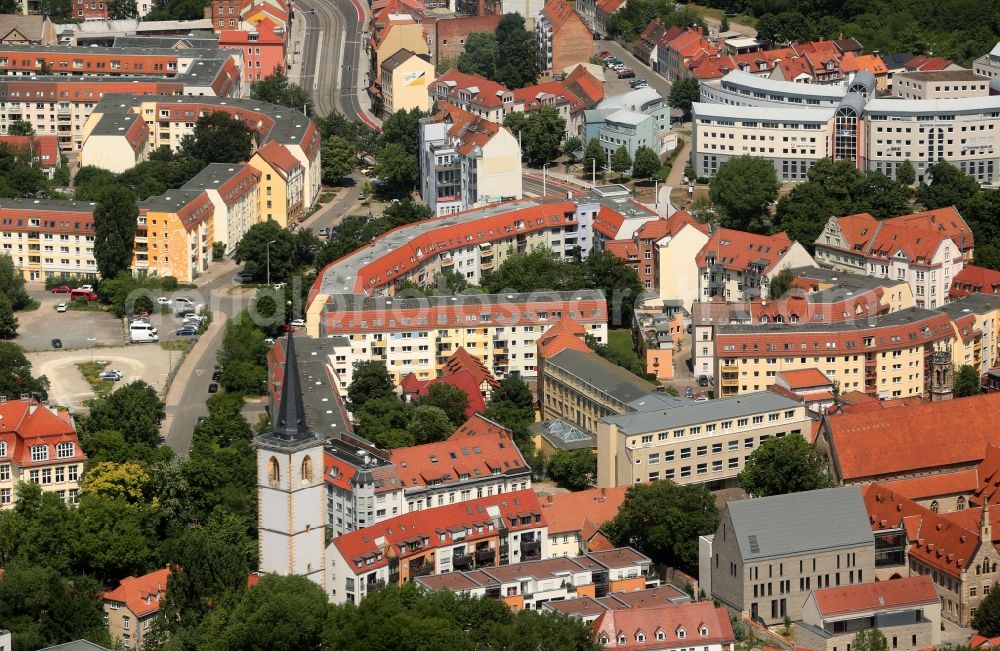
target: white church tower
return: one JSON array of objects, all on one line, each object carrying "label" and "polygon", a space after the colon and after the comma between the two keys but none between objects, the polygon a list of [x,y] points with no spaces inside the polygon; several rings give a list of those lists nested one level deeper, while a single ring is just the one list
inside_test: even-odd
[{"label": "white church tower", "polygon": [[325,588],[325,505],[323,441],[312,432],[306,423],[293,336],[289,333],[286,342],[286,359],[279,406],[272,416],[272,432],[257,438],[254,443],[257,455],[259,565],[262,572],[283,575],[299,574],[308,578]]}]

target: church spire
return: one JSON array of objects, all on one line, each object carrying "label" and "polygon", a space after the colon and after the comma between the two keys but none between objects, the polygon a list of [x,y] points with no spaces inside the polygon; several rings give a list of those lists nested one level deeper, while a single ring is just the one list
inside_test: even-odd
[{"label": "church spire", "polygon": [[302,441],[314,438],[307,426],[305,420],[305,413],[299,379],[299,374],[294,344],[294,338],[290,330],[286,342],[286,359],[283,382],[279,407],[275,416],[272,430],[274,438],[290,441]]}]

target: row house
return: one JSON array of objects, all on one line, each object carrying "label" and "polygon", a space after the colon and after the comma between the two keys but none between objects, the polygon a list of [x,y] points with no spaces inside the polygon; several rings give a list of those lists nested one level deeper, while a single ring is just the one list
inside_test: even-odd
[{"label": "row house", "polygon": [[506,127],[445,102],[441,102],[436,116],[421,119],[419,129],[420,164],[422,169],[421,196],[435,215],[441,216],[460,212],[486,204],[522,198],[521,150],[519,141]]},{"label": "row house", "polygon": [[527,610],[542,610],[545,604],[586,597],[603,598],[610,594],[645,589],[649,583],[658,583],[658,579],[648,579],[653,568],[651,559],[629,547],[624,547],[573,557],[550,558],[505,565],[459,570],[446,574],[417,577],[416,583],[430,590],[449,590],[461,596],[497,599],[516,612]]},{"label": "row house", "polygon": [[772,50],[765,50],[740,54],[727,54],[719,52],[701,55],[689,60],[687,65],[688,75],[704,81],[721,79],[730,72],[736,70],[759,76],[769,76],[775,67],[793,55],[789,48],[783,48]]},{"label": "row house", "polygon": [[386,115],[391,115],[400,110],[410,110],[417,109],[423,113],[430,111],[430,103],[427,89],[434,77],[434,67],[428,59],[405,49],[401,49],[384,61],[382,67],[382,90],[383,108]]},{"label": "row house", "polygon": [[751,454],[768,440],[798,434],[810,441],[812,424],[808,410],[798,401],[768,390],[707,402],[694,402],[685,399],[657,401],[647,409],[602,418],[597,423],[598,486],[628,486],[667,479],[680,484],[705,484],[712,490],[738,486],[738,476]]},{"label": "row house", "polygon": [[714,535],[701,536],[699,540],[699,568],[700,586],[709,597],[763,626],[777,625],[788,619],[800,622],[807,598],[813,590],[861,584],[876,578],[876,543],[861,490],[856,487],[839,487],[727,502]]},{"label": "row house", "polygon": [[472,114],[498,124],[503,123],[505,115],[513,110],[514,93],[503,85],[476,74],[462,73],[453,67],[429,84],[428,93],[432,103],[444,101]]},{"label": "row house", "polygon": [[415,54],[429,57],[430,51],[419,14],[414,15],[414,10],[394,12],[396,8],[391,4],[386,6],[380,11],[373,11],[369,26],[370,35],[368,39],[369,67],[368,77],[370,90],[376,95],[381,93],[382,83],[382,67],[384,62],[397,52],[403,49],[409,50]]},{"label": "row house", "polygon": [[736,647],[736,641],[727,609],[705,602],[683,603],[608,610],[596,618],[592,625],[596,642],[603,648],[642,651],[683,651],[699,647],[703,651],[733,651]]},{"label": "row house", "polygon": [[717,47],[706,38],[701,28],[687,28],[669,40],[661,38],[656,47],[657,64],[656,70],[672,83],[689,75],[688,62],[705,56],[714,56],[719,52]]},{"label": "row house", "polygon": [[699,300],[709,301],[718,296],[725,300],[744,301],[766,296],[769,284],[783,269],[817,265],[813,259],[801,244],[792,240],[783,232],[772,235],[755,234],[726,228],[720,228],[714,231],[697,255]]},{"label": "row house", "polygon": [[534,15],[535,33],[538,49],[538,70],[544,75],[555,75],[572,66],[589,61],[592,55],[592,36],[591,31],[566,0],[552,0]]},{"label": "row house", "polygon": [[666,29],[659,18],[655,18],[646,27],[640,35],[638,39],[631,44],[631,48],[633,55],[644,64],[650,66],[655,73],[657,64],[657,50],[658,44],[662,39],[671,40],[682,33],[683,28],[675,26]]},{"label": "row house", "polygon": [[259,194],[262,174],[254,167],[245,163],[237,164],[214,163],[206,166],[203,170],[184,185],[180,189],[205,190],[214,208],[214,225],[213,242],[220,242],[224,244],[226,253],[230,255],[249,228],[260,221],[261,210]]},{"label": "row house", "polygon": [[549,558],[578,556],[612,546],[610,540],[601,529],[617,515],[625,498],[627,487],[606,487],[543,496],[541,502],[548,526],[549,540]]},{"label": "row house", "polygon": [[121,580],[116,588],[104,592],[104,600],[103,609],[108,631],[113,641],[118,642],[126,649],[139,651],[145,647],[145,638],[151,633],[163,599],[166,593],[168,580],[171,573],[170,568],[163,568],[138,577],[129,576]]},{"label": "row house", "polygon": [[304,200],[306,179],[304,167],[299,159],[291,153],[289,149],[277,141],[271,140],[256,150],[250,160],[248,165],[256,169],[260,176],[259,213],[262,220],[274,221],[284,228],[301,221],[306,204]]},{"label": "row house", "polygon": [[92,202],[32,199],[5,199],[0,202],[0,254],[7,255],[26,281],[40,281],[53,276],[68,274],[94,281],[98,277],[98,271],[94,251],[95,227],[93,217],[96,204]]},{"label": "row house", "polygon": [[971,258],[973,251],[973,233],[954,207],[950,207],[878,221],[868,213],[831,218],[815,243],[816,259],[820,264],[842,271],[903,280],[910,284],[918,307],[936,308],[946,303],[953,280]]},{"label": "row house", "polygon": [[75,423],[70,413],[40,404],[29,396],[15,397],[0,396],[0,509],[12,509],[17,501],[17,486],[24,481],[39,485],[43,492],[54,493],[70,504],[77,504],[86,457],[79,443]]},{"label": "row house", "polygon": [[243,52],[242,78],[247,86],[260,81],[276,72],[286,73],[286,36],[284,28],[279,26],[270,18],[265,17],[255,22],[252,30],[239,30],[227,29],[219,32],[219,47],[225,49],[235,49]]},{"label": "row house", "polygon": [[134,272],[176,277],[180,283],[190,283],[208,268],[215,231],[214,218],[214,206],[207,192],[201,189],[189,190],[168,190],[161,196],[151,197],[139,203],[138,227],[136,231],[132,267]]},{"label": "row house", "polygon": [[459,569],[498,566],[545,558],[547,554],[547,528],[538,499],[532,490],[527,489],[401,515],[366,528],[336,537],[327,550],[326,583],[330,600],[334,603],[359,603],[367,596],[389,585],[399,585],[419,577],[448,573]]}]

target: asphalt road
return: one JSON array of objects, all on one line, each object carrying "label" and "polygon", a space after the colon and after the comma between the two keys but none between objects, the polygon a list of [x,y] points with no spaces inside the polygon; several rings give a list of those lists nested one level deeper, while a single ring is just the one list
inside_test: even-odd
[{"label": "asphalt road", "polygon": [[522,174],[522,190],[525,195],[534,196],[552,195],[559,194],[565,196],[565,192],[570,190],[579,192],[579,188],[575,188],[556,179],[548,178],[544,183],[538,172],[533,172],[529,174],[528,173]]},{"label": "asphalt road", "polygon": [[367,75],[359,70],[362,47],[364,25],[367,18],[363,3],[356,0],[297,0],[306,21],[306,41],[303,47],[303,71],[301,80],[304,87],[312,93],[317,113],[324,115],[335,109],[348,116],[366,121],[356,94],[367,81]]}]

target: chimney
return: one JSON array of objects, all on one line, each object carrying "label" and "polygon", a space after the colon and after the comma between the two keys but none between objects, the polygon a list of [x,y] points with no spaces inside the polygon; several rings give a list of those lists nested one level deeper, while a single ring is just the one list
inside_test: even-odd
[{"label": "chimney", "polygon": [[989,514],[989,500],[987,497],[984,501],[980,526],[980,536],[982,544],[987,544],[992,542],[991,524]]}]

